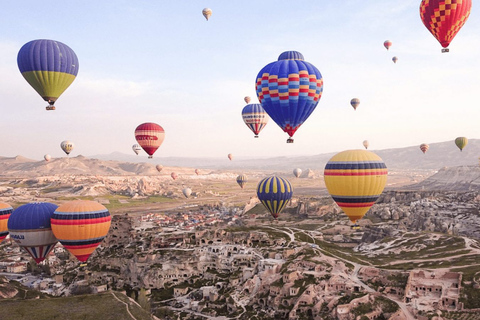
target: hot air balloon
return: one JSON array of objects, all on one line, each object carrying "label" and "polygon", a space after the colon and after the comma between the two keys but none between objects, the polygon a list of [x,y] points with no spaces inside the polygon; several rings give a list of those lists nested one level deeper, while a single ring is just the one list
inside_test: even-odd
[{"label": "hot air balloon", "polygon": [[192,194],[192,190],[189,188],[184,188],[182,191],[183,195],[187,198],[190,198],[188,197]]},{"label": "hot air balloon", "polygon": [[259,199],[262,203],[272,215],[276,220],[280,213],[284,208],[293,195],[293,188],[288,180],[280,177],[273,176],[262,179],[257,186],[257,195]]},{"label": "hot air balloon", "polygon": [[64,203],[56,209],[51,219],[52,231],[61,244],[81,262],[86,262],[89,257],[105,237],[108,233],[111,222],[111,217],[109,212],[104,206],[97,202],[86,200],[75,200]]},{"label": "hot air balloon", "polygon": [[156,170],[159,172],[161,172],[163,168],[163,166],[159,164],[156,165]]},{"label": "hot air balloon", "polygon": [[201,174],[200,173],[200,170],[199,169],[195,169],[196,176],[197,175]]},{"label": "hot air balloon", "polygon": [[37,263],[43,261],[54,247],[57,242],[51,227],[51,218],[58,206],[54,204],[45,202],[36,202],[23,205],[14,210],[8,220],[8,229],[10,233],[10,238],[14,240],[17,244],[28,252]]},{"label": "hot air balloon", "polygon": [[246,184],[248,181],[248,179],[246,175],[244,174],[237,176],[236,180],[240,187],[243,189]]},{"label": "hot air balloon", "polygon": [[297,168],[293,170],[293,173],[296,178],[299,178],[301,176],[302,172],[303,171],[299,168]]},{"label": "hot air balloon", "polygon": [[296,131],[306,120],[315,109],[321,97],[323,90],[323,80],[322,76],[317,68],[311,64],[305,61],[302,54],[296,51],[288,51],[281,54],[276,62],[273,62],[267,65],[258,73],[256,81],[256,92],[259,100],[265,110],[275,123],[281,127],[290,137],[286,143],[293,143],[293,136]]},{"label": "hot air balloon", "polygon": [[390,40],[386,40],[385,42],[384,40],[384,46],[388,51],[391,46],[392,46],[392,42]]},{"label": "hot air balloon", "polygon": [[229,160],[233,160],[233,155],[232,154],[228,154],[227,156]]},{"label": "hot air balloon", "polygon": [[350,103],[351,103],[351,104],[354,109],[355,111],[356,109],[360,103],[360,100],[357,98],[353,98]]},{"label": "hot air balloon", "polygon": [[364,149],[368,149],[369,145],[369,141],[368,140],[364,140],[363,142],[363,146],[366,148]]},{"label": "hot air balloon", "polygon": [[209,8],[204,8],[202,11],[203,16],[205,17],[207,21],[208,21],[210,17],[212,14],[212,10]]},{"label": "hot air balloon", "polygon": [[253,137],[257,138],[260,131],[265,127],[268,122],[268,116],[261,104],[249,104],[243,108],[242,113],[242,117],[245,123],[249,129],[256,135]]},{"label": "hot air balloon", "polygon": [[143,123],[136,128],[135,133],[135,137],[138,143],[150,157],[147,157],[152,159],[153,155],[163,142],[165,137],[165,133],[163,128],[159,125],[155,123]]},{"label": "hot air balloon", "polygon": [[13,209],[9,204],[2,202],[0,202],[0,243],[5,239],[9,232],[8,233],[8,228],[7,223],[10,216],[13,211]]},{"label": "hot air balloon", "polygon": [[172,179],[175,180],[177,179],[178,175],[174,172],[172,172],[171,175]]},{"label": "hot air balloon", "polygon": [[250,103],[251,99],[251,97],[250,96],[246,96],[245,95],[244,100],[248,105]]},{"label": "hot air balloon", "polygon": [[420,147],[421,151],[425,154],[428,150],[429,149],[429,145],[424,143],[420,145]]},{"label": "hot air balloon", "polygon": [[385,164],[381,158],[372,152],[364,150],[347,150],[339,153],[332,157],[326,165],[324,172],[324,178],[327,189],[333,199],[342,209],[357,228],[357,220],[361,219],[378,198],[384,189],[387,179],[387,169]]},{"label": "hot air balloon", "polygon": [[73,142],[69,141],[70,140],[66,140],[62,142],[61,143],[61,148],[68,156],[72,150],[73,150],[74,146]]},{"label": "hot air balloon", "polygon": [[392,59],[392,60],[395,64],[398,60],[398,59],[395,55]]},{"label": "hot air balloon", "polygon": [[425,26],[443,47],[442,52],[449,52],[448,46],[453,39],[465,23],[470,14],[472,4],[472,0],[422,0],[420,6],[420,17]]},{"label": "hot air balloon", "polygon": [[465,137],[458,137],[455,139],[455,143],[458,148],[462,151],[468,143],[468,139]]},{"label": "hot air balloon", "polygon": [[74,81],[79,69],[79,64],[77,56],[71,48],[64,44],[58,41],[41,39],[43,40],[34,40],[23,45],[18,54],[17,59],[18,68],[26,80],[44,100],[48,102],[47,110],[55,110],[54,103],[60,96]]},{"label": "hot air balloon", "polygon": [[44,160],[48,162],[49,161],[51,160],[51,156],[49,154],[45,154],[44,156]]},{"label": "hot air balloon", "polygon": [[139,153],[142,149],[140,146],[141,145],[135,144],[132,146],[132,149],[135,153],[137,156]]}]

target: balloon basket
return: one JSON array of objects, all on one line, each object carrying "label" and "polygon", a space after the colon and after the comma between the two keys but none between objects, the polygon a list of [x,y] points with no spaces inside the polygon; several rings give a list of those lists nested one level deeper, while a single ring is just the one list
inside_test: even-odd
[{"label": "balloon basket", "polygon": [[47,105],[46,110],[55,110],[56,109],[55,106],[48,106]]},{"label": "balloon basket", "polygon": [[259,136],[257,135],[255,135],[254,138],[259,138]]},{"label": "balloon basket", "polygon": [[153,156],[148,156],[149,159],[153,158]]},{"label": "balloon basket", "polygon": [[294,141],[294,139],[290,138],[288,138],[286,142],[289,143],[293,143]]},{"label": "balloon basket", "polygon": [[443,48],[442,51],[442,53],[446,53],[449,52],[449,48]]}]

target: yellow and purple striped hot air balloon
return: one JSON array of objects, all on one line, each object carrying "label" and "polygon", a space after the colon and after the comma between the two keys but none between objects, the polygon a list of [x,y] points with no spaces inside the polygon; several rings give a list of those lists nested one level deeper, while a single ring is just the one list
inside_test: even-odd
[{"label": "yellow and purple striped hot air balloon", "polygon": [[236,180],[240,187],[243,189],[244,187],[248,181],[248,179],[246,175],[244,174],[240,174],[242,175],[237,176]]},{"label": "yellow and purple striped hot air balloon", "polygon": [[284,209],[288,202],[292,198],[293,192],[293,188],[288,180],[280,177],[273,176],[262,179],[257,186],[257,195],[259,199],[276,220],[283,209]]},{"label": "yellow and purple striped hot air balloon", "polygon": [[0,202],[0,243],[5,239],[9,232],[8,233],[8,228],[7,223],[10,216],[13,211],[13,209],[9,204],[2,202]]},{"label": "yellow and purple striped hot air balloon", "polygon": [[384,162],[379,156],[369,151],[363,150],[347,150],[339,153],[332,157],[326,165],[324,172],[324,178],[327,189],[334,200],[342,209],[353,223],[356,225],[357,220],[361,219],[375,202],[381,194],[386,184],[388,171]]},{"label": "yellow and purple striped hot air balloon", "polygon": [[26,80],[49,105],[46,110],[55,110],[54,103],[60,96],[72,83],[76,78],[79,68],[79,64],[78,59],[74,51],[69,47],[61,42],[52,40],[41,39],[31,41],[22,46],[17,57],[17,62],[20,72]]},{"label": "yellow and purple striped hot air balloon", "polygon": [[76,200],[65,203],[56,209],[51,219],[52,231],[62,245],[80,261],[85,262],[108,233],[111,222],[111,217],[109,211],[102,205],[94,201],[80,200]]}]

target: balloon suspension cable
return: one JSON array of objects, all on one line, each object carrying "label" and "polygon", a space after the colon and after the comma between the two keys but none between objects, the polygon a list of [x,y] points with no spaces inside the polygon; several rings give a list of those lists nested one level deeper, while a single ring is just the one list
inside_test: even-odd
[{"label": "balloon suspension cable", "polygon": [[294,139],[290,137],[290,138],[287,139],[286,143],[293,143],[294,141]]},{"label": "balloon suspension cable", "polygon": [[449,48],[443,48],[441,52],[444,53],[448,53],[449,52]]}]

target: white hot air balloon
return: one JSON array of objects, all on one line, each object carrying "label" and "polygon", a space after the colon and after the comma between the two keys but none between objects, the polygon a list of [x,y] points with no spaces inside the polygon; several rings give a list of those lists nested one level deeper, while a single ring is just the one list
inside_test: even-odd
[{"label": "white hot air balloon", "polygon": [[302,172],[303,171],[299,168],[297,168],[293,170],[293,175],[294,173],[295,177],[299,178],[301,176]]},{"label": "white hot air balloon", "polygon": [[47,162],[51,160],[51,156],[49,154],[45,154],[44,157],[45,161],[47,161]]},{"label": "white hot air balloon", "polygon": [[62,142],[61,143],[61,148],[68,156],[72,150],[73,150],[74,146],[73,142],[69,141],[70,140],[66,140]]},{"label": "white hot air balloon", "polygon": [[135,153],[137,156],[139,153],[142,149],[140,146],[141,145],[135,144],[132,146],[132,149]]},{"label": "white hot air balloon", "polygon": [[204,8],[202,11],[203,16],[205,17],[207,21],[208,21],[210,17],[212,14],[212,10],[209,8]]},{"label": "white hot air balloon", "polygon": [[191,196],[192,190],[189,188],[184,188],[182,191],[185,197],[188,198],[189,198],[190,194]]},{"label": "white hot air balloon", "polygon": [[366,148],[364,149],[368,149],[369,145],[369,141],[368,140],[364,140],[363,142],[363,146]]}]

